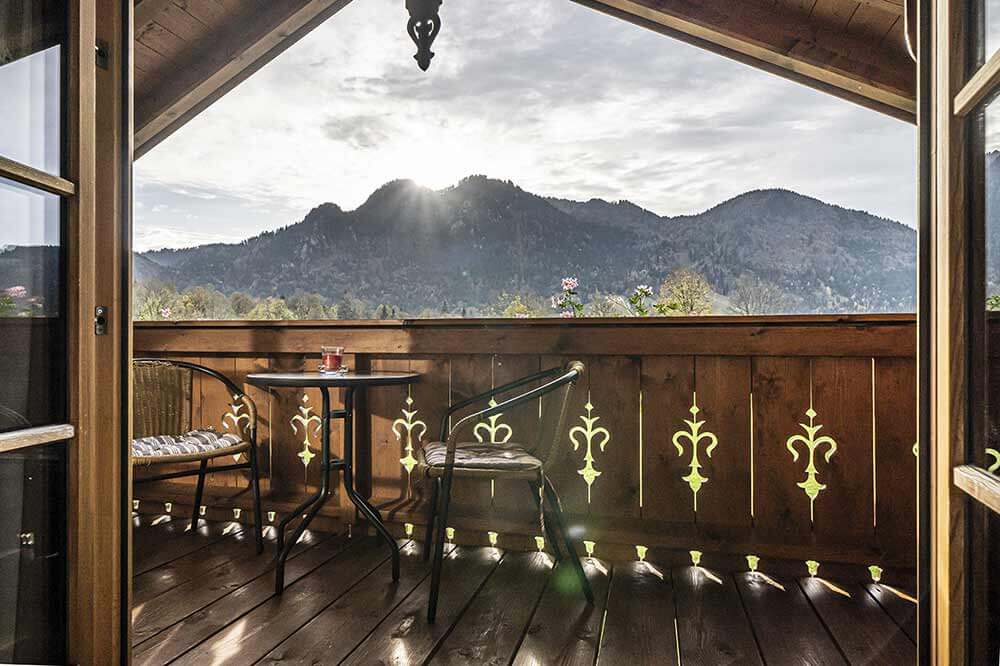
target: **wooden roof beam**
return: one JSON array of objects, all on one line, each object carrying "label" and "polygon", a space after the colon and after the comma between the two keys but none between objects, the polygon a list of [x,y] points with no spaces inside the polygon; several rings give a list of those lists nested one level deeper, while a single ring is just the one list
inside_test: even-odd
[{"label": "wooden roof beam", "polygon": [[[906,121],[915,123],[915,66],[907,54],[905,44],[875,44],[842,29],[831,28],[805,14],[792,13],[786,8],[759,0],[573,0],[580,4],[661,33]],[[865,4],[881,9],[902,12],[903,0],[867,0]]]},{"label": "wooden roof beam", "polygon": [[[212,34],[208,43],[196,45],[184,54],[184,62],[171,69],[171,75],[158,82],[156,88],[149,95],[135,100],[135,157],[139,158],[189,120],[284,51],[350,2],[352,0],[282,0],[268,3],[247,2],[245,11],[235,17],[228,28],[219,34]],[[166,5],[162,0],[143,0],[137,7],[137,13],[146,8],[141,17],[146,23],[140,24],[140,15],[136,17],[136,31],[151,25]]]}]

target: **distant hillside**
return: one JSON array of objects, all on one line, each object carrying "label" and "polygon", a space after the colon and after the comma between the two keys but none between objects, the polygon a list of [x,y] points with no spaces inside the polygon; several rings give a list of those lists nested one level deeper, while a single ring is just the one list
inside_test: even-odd
[{"label": "distant hillside", "polygon": [[675,267],[688,266],[704,274],[716,292],[727,295],[740,275],[753,275],[777,285],[785,295],[788,311],[912,311],[915,305],[916,235],[910,227],[860,211],[846,209],[782,189],[747,192],[697,215],[664,218],[628,202],[611,203],[596,199],[585,202],[540,197],[509,183],[474,175],[445,190],[431,191],[408,181],[393,181],[376,190],[360,208],[347,212],[331,202],[314,208],[300,223],[235,244],[145,253],[136,261],[137,279],[157,278],[175,282],[179,288],[208,284],[226,292],[242,290],[256,296],[288,296],[298,290],[317,292],[335,301],[346,294],[375,304],[387,302],[413,314],[425,309],[456,311],[492,302],[501,291],[549,295],[564,275],[579,276],[584,296],[596,291],[622,295],[641,283],[657,286]]}]

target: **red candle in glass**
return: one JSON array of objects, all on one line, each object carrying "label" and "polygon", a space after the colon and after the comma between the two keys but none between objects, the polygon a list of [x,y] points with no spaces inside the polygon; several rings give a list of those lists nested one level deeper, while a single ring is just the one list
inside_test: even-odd
[{"label": "red candle in glass", "polygon": [[340,370],[343,364],[343,347],[325,346],[322,349],[322,360],[323,370],[327,372],[335,372]]}]

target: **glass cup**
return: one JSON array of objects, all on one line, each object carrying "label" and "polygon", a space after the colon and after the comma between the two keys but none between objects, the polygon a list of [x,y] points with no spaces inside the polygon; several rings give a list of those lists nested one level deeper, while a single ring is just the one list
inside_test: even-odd
[{"label": "glass cup", "polygon": [[341,371],[343,364],[343,360],[344,348],[339,346],[321,346],[322,359],[322,363],[320,367],[320,372],[335,373]]}]

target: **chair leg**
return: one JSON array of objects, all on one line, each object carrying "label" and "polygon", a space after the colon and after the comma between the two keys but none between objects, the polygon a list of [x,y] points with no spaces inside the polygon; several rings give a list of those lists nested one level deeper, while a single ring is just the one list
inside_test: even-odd
[{"label": "chair leg", "polygon": [[193,511],[191,524],[189,529],[193,531],[197,529],[200,516],[200,508],[202,503],[205,479],[206,472],[208,464],[208,459],[203,459],[200,464]]},{"label": "chair leg", "polygon": [[262,535],[263,523],[259,477],[258,453],[256,443],[252,443],[248,452],[251,476],[251,487],[253,503],[255,541],[257,554],[263,553],[263,539]]},{"label": "chair leg", "polygon": [[423,556],[425,561],[429,560],[433,542],[434,525],[437,512],[437,506],[439,499],[441,482],[440,478],[426,477],[432,486],[431,496],[427,512],[427,518],[423,548]]},{"label": "chair leg", "polygon": [[439,592],[445,542],[452,481],[452,474],[449,469],[445,474],[440,491],[440,508],[437,513],[436,524],[436,539],[434,545],[434,555],[431,578],[431,586],[429,598],[427,620],[431,625],[435,622]]},{"label": "chair leg", "polygon": [[543,521],[544,525],[545,537],[554,554],[554,558],[557,562],[562,559],[562,554],[557,533],[555,531],[552,522],[550,512],[543,508],[542,499],[540,495],[543,490],[543,484],[532,481],[526,481],[529,487],[529,491],[535,502],[536,508],[544,512]]},{"label": "chair leg", "polygon": [[580,582],[582,588],[589,604],[594,605],[594,595],[577,553],[569,539],[565,524],[560,500],[552,484],[546,476],[544,480],[545,492],[557,522],[559,530],[563,536],[563,542]]}]

